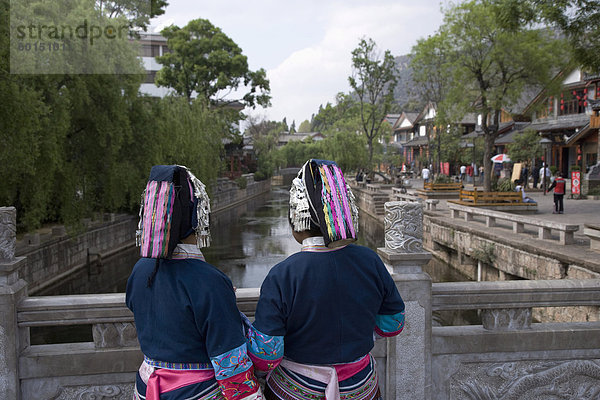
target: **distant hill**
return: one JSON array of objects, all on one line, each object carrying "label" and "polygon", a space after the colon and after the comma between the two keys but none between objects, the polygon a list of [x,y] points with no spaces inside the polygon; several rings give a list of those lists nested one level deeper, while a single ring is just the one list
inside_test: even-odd
[{"label": "distant hill", "polygon": [[397,108],[394,112],[421,112],[424,105],[415,94],[416,92],[416,86],[412,79],[412,69],[410,65],[410,55],[395,56],[396,65],[398,70],[398,82],[394,92],[394,97]]}]

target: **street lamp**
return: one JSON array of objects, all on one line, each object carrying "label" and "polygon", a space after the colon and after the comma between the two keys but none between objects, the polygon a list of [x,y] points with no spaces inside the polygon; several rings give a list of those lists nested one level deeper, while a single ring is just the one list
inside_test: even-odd
[{"label": "street lamp", "polygon": [[543,137],[539,142],[542,147],[544,150],[544,162],[542,167],[543,169],[543,193],[544,197],[546,195],[547,185],[546,168],[549,168],[548,159],[549,161],[549,153],[550,147],[553,141],[545,137]]}]

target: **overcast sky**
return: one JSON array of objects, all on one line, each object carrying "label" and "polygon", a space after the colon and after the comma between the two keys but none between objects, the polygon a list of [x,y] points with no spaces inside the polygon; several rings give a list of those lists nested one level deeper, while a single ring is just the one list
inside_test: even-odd
[{"label": "overcast sky", "polygon": [[245,111],[250,114],[263,116],[270,120],[280,121],[286,116],[288,124],[295,120],[297,126],[317,112],[320,104],[333,103],[337,92],[349,93],[348,77],[351,72],[351,51],[356,48],[361,38],[372,38],[380,50],[390,50],[394,56],[408,54],[419,38],[424,38],[436,31],[442,20],[441,6],[448,7],[449,0],[255,0],[251,1],[231,0],[170,0],[165,14],[153,20],[151,30],[159,31],[165,26],[172,24],[182,27],[192,19],[201,18],[207,19],[237,43],[248,58],[250,69],[265,68],[271,86],[272,108]]}]

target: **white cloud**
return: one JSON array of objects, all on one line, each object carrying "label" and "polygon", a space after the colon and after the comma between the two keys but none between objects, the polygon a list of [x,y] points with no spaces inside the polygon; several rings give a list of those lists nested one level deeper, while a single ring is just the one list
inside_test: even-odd
[{"label": "white cloud", "polygon": [[263,115],[272,120],[282,120],[285,116],[290,124],[294,119],[297,125],[318,111],[319,105],[333,102],[338,92],[349,92],[348,77],[351,72],[351,52],[363,37],[372,38],[382,51],[389,49],[394,56],[408,54],[418,39],[434,32],[441,24],[440,1],[447,4],[450,0],[423,0],[416,2],[405,0],[290,0],[283,2],[275,0],[256,0],[252,2],[237,0],[222,2],[199,0],[171,0],[164,16],[157,20],[162,27],[173,23],[183,27],[190,19],[206,18],[219,27],[239,45],[247,57],[251,69],[265,68],[271,85],[272,107],[247,112],[256,115]]},{"label": "white cloud", "polygon": [[269,119],[280,120],[286,117],[289,124],[293,119],[298,124],[318,111],[319,105],[333,102],[338,92],[349,92],[348,77],[351,73],[351,52],[358,44],[361,38],[372,38],[382,52],[389,49],[393,55],[407,54],[418,39],[434,32],[438,27],[441,20],[438,9],[430,6],[408,6],[386,2],[386,4],[361,5],[353,8],[342,4],[332,11],[325,33],[319,42],[312,46],[292,53],[275,68],[268,70],[268,76],[271,83],[272,107],[266,111]]}]

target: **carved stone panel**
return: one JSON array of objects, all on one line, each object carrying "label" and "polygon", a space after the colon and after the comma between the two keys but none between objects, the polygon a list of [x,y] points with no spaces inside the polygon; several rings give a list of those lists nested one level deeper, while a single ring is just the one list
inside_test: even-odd
[{"label": "carved stone panel", "polygon": [[104,348],[127,347],[138,346],[136,329],[134,323],[125,323],[117,322],[115,323],[110,323],[94,324],[92,330],[94,342],[96,348]]},{"label": "carved stone panel", "polygon": [[422,204],[418,202],[413,202],[398,201],[394,202],[389,202],[385,203],[385,216],[384,220],[385,230],[385,248],[403,253],[419,253],[423,252],[423,211]]},{"label": "carved stone panel", "polygon": [[76,386],[65,386],[59,389],[58,394],[50,400],[53,400],[124,400],[129,400],[133,398],[133,383],[131,384],[108,385],[98,386],[90,386],[86,385]]},{"label": "carved stone panel", "polygon": [[458,400],[475,399],[488,400],[561,399],[600,399],[600,360],[574,360],[572,361],[530,361],[503,363],[466,363],[462,365],[457,373],[452,377],[450,398]]},{"label": "carved stone panel", "polygon": [[16,209],[13,207],[0,207],[0,262],[5,261],[10,261],[14,260],[15,249],[16,245]]}]

